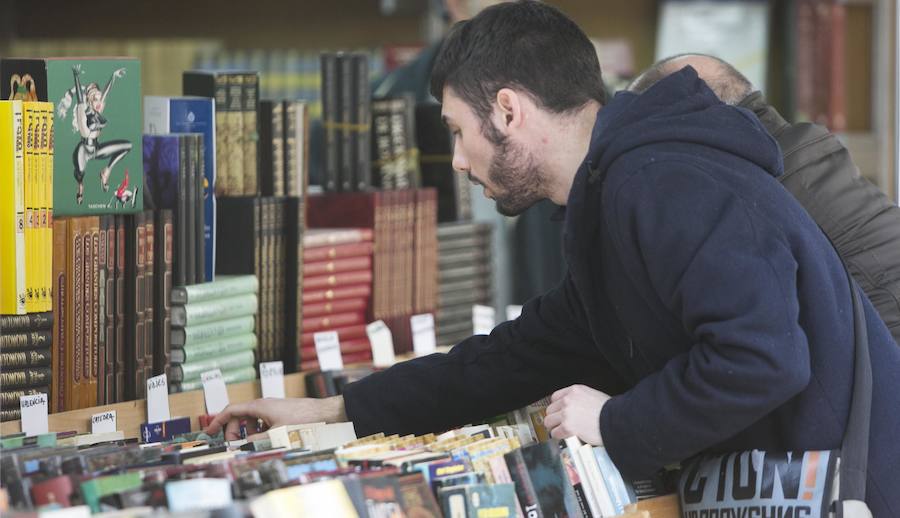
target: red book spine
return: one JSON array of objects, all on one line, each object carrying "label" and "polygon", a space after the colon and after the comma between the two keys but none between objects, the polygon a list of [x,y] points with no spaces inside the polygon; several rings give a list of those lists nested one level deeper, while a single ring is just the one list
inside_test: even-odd
[{"label": "red book spine", "polygon": [[302,329],[306,332],[318,332],[324,330],[329,330],[333,328],[365,323],[365,315],[361,312],[343,313],[330,315],[319,317],[304,318],[302,321]]},{"label": "red book spine", "polygon": [[364,242],[330,246],[321,246],[305,249],[303,253],[303,262],[326,261],[344,258],[363,256],[371,256],[375,245],[371,242]]},{"label": "red book spine", "polygon": [[326,302],[339,299],[362,298],[368,298],[371,293],[371,286],[367,285],[360,285],[358,286],[321,290],[304,291],[302,295],[302,301],[304,305],[309,304]]},{"label": "red book spine", "polygon": [[[353,363],[358,363],[369,362],[372,358],[370,349],[369,351],[345,354],[342,354],[342,360],[345,365]],[[314,350],[310,355],[305,357],[312,358],[312,359],[301,362],[301,370],[305,371],[312,370],[317,370],[319,367],[319,363],[315,356]]]},{"label": "red book spine", "polygon": [[50,504],[54,504],[63,507],[67,507],[71,506],[70,498],[74,491],[72,480],[69,476],[57,476],[34,484],[31,489],[34,506],[42,506]]},{"label": "red book spine", "polygon": [[331,288],[339,286],[346,286],[364,284],[371,284],[373,277],[372,270],[362,270],[358,271],[344,272],[334,274],[305,277],[303,281],[303,290],[311,290]]},{"label": "red book spine", "polygon": [[368,305],[368,299],[364,298],[359,298],[355,299],[350,299],[336,300],[332,302],[328,302],[304,305],[303,309],[303,316],[306,318],[351,311],[364,311]]},{"label": "red book spine", "polygon": [[[360,338],[356,339],[341,340],[340,347],[342,357],[349,354],[356,354],[362,352],[371,352],[371,346],[368,338]],[[313,346],[304,346],[301,351],[303,353],[303,357],[312,358],[316,358],[316,352],[314,344]]]},{"label": "red book spine", "polygon": [[364,270],[371,269],[372,262],[371,257],[367,256],[357,257],[333,260],[334,261],[325,261],[305,262],[303,268],[303,277],[319,275],[323,275],[356,270]]},{"label": "red book spine", "polygon": [[[356,325],[333,328],[329,330],[333,331],[337,331],[339,339],[342,342],[362,338],[367,338],[366,329],[366,325],[359,324],[361,325]],[[301,340],[302,348],[314,347],[314,332],[303,332]]]}]

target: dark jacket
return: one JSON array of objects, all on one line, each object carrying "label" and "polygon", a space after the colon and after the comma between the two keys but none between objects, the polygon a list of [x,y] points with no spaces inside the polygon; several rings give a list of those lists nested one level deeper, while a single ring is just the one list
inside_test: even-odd
[{"label": "dark jacket", "polygon": [[[723,105],[689,67],[661,81],[641,95],[621,92],[599,112],[586,159],[578,170],[566,208],[565,245],[570,274],[556,289],[527,303],[519,320],[498,325],[489,336],[472,336],[449,352],[406,362],[346,387],[345,410],[361,436],[378,431],[412,433],[442,430],[506,412],[576,382],[591,385],[615,396],[603,406],[599,426],[610,455],[626,477],[646,476],[665,465],[704,451],[833,449],[840,446],[849,408],[853,362],[851,297],[844,270],[833,248],[799,203],[773,178],[782,172],[781,154],[773,139],[749,111]],[[900,516],[900,351],[867,298],[864,302],[872,357],[874,386],[867,499],[878,517]]]},{"label": "dark jacket", "polygon": [[896,342],[900,343],[900,209],[880,190],[860,175],[847,150],[835,136],[822,126],[809,123],[788,124],[758,91],[743,101],[739,106],[752,110],[781,147],[784,158],[784,173],[778,179],[798,199],[835,245],[856,280],[867,295],[887,325]]}]

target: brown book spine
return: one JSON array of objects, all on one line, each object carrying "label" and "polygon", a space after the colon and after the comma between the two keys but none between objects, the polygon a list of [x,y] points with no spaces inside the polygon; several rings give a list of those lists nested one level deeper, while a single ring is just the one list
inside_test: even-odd
[{"label": "brown book spine", "polygon": [[115,308],[115,340],[114,357],[115,367],[114,371],[116,403],[125,401],[126,388],[125,351],[125,340],[126,320],[125,316],[126,296],[126,247],[128,224],[128,217],[117,214],[116,219],[115,268],[115,289],[116,293]]},{"label": "brown book spine", "polygon": [[51,330],[23,332],[19,332],[0,335],[0,350],[7,351],[17,351],[50,346],[51,343],[55,343],[52,338],[56,330],[56,317],[54,317],[53,326]]},{"label": "brown book spine", "polygon": [[228,73],[228,94],[227,123],[229,127],[228,134],[230,138],[226,149],[227,155],[229,180],[228,181],[229,190],[225,195],[239,196],[244,194],[244,172],[243,154],[245,136],[243,132],[243,91],[244,75],[239,73]]},{"label": "brown book spine", "polygon": [[108,270],[107,265],[107,244],[108,222],[112,216],[105,215],[99,217],[99,241],[97,250],[98,266],[97,272],[98,280],[98,319],[96,323],[98,331],[98,340],[97,344],[98,358],[97,387],[97,405],[107,404],[106,377],[106,361],[107,345],[106,322],[106,306]]},{"label": "brown book spine", "polygon": [[146,233],[146,227],[143,220],[143,214],[137,214],[135,218],[134,235],[129,238],[134,239],[135,253],[133,257],[135,262],[133,266],[135,272],[134,291],[133,295],[135,348],[130,365],[126,367],[127,371],[134,376],[128,380],[132,382],[132,398],[137,399],[144,398],[145,386],[142,379],[144,372],[143,364],[145,355],[144,314],[144,290]]},{"label": "brown book spine", "polygon": [[154,352],[154,374],[158,375],[166,372],[170,362],[171,344],[171,327],[170,322],[174,232],[171,210],[162,210],[157,213],[155,247],[157,254],[155,258],[155,294],[156,348]]},{"label": "brown book spine", "polygon": [[82,275],[83,285],[83,293],[82,298],[83,308],[81,312],[83,336],[81,343],[82,347],[82,362],[81,408],[94,406],[91,391],[94,386],[92,375],[94,339],[92,317],[93,285],[93,266],[92,262],[94,255],[92,246],[93,242],[92,229],[92,217],[88,216],[82,219],[83,227],[82,239],[83,247],[82,255],[83,261]]},{"label": "brown book spine", "polygon": [[[144,272],[144,341],[143,380],[149,379],[153,374],[155,342],[156,337],[154,332],[155,328],[154,314],[155,300],[154,292],[155,288],[154,258],[155,244],[155,229],[154,214],[152,210],[147,210],[145,214],[145,221]],[[202,241],[202,233],[197,239]]]},{"label": "brown book spine", "polygon": [[99,340],[100,333],[99,322],[100,307],[99,302],[99,262],[100,226],[99,217],[91,217],[90,222],[90,261],[89,265],[90,269],[90,336],[91,340],[90,347],[91,360],[90,365],[90,389],[88,394],[89,406],[97,406],[99,390],[99,365],[100,361]]},{"label": "brown book spine", "polygon": [[116,234],[115,216],[106,216],[106,244],[105,248],[106,256],[105,263],[106,267],[105,296],[103,311],[105,315],[104,320],[105,352],[103,359],[105,366],[103,370],[104,382],[104,397],[105,405],[116,402],[115,395],[115,310],[116,294],[115,271],[115,256]]},{"label": "brown book spine", "polygon": [[52,259],[53,299],[53,341],[52,372],[50,402],[50,411],[55,413],[66,410],[67,399],[66,394],[66,385],[68,381],[66,325],[68,321],[66,312],[69,293],[67,281],[68,219],[54,219],[53,224],[53,255]]},{"label": "brown book spine", "polygon": [[81,386],[83,379],[82,373],[84,368],[82,341],[84,337],[82,311],[84,306],[83,271],[84,264],[83,255],[82,218],[73,218],[69,220],[67,272],[69,291],[72,295],[71,302],[66,309],[68,323],[66,332],[67,358],[72,360],[71,371],[71,381],[66,390],[67,410],[82,408]]},{"label": "brown book spine", "polygon": [[245,74],[243,78],[242,93],[243,157],[243,195],[258,195],[258,131],[257,127],[259,96],[259,74],[255,73]]},{"label": "brown book spine", "polygon": [[285,211],[287,206],[284,198],[278,198],[275,207],[275,247],[273,291],[274,295],[273,305],[274,323],[274,339],[272,360],[283,360],[283,350],[286,337],[285,332],[286,283],[285,274],[286,255],[285,242]]}]

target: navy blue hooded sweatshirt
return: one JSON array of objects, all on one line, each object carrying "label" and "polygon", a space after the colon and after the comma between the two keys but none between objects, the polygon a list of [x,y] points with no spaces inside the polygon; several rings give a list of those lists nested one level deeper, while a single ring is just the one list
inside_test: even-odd
[{"label": "navy blue hooded sweatshirt", "polygon": [[[599,112],[586,158],[578,171],[566,206],[565,243],[569,274],[555,290],[528,302],[518,320],[498,325],[491,334],[468,338],[446,354],[436,354],[397,365],[346,387],[345,407],[359,434],[436,432],[522,407],[563,387],[581,382],[615,396],[602,408],[599,425],[605,446],[625,477],[640,477],[704,451],[839,449],[849,411],[853,362],[853,317],[849,286],[841,262],[826,238],[798,203],[774,178],[782,172],[781,150],[751,112],[723,105],[691,69],[687,68],[664,79],[643,94],[620,93]],[[900,350],[862,292],[873,366],[873,395],[867,500],[877,518],[900,515]]]}]

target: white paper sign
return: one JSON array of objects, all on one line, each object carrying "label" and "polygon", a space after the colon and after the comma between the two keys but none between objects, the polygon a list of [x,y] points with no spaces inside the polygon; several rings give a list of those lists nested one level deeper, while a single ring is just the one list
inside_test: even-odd
[{"label": "white paper sign", "polygon": [[41,518],[91,518],[91,511],[89,506],[85,505],[64,508],[41,510],[38,516]]},{"label": "white paper sign", "polygon": [[201,381],[203,388],[205,401],[208,414],[212,415],[221,412],[229,403],[227,391],[220,369],[212,370],[201,373]]},{"label": "white paper sign", "polygon": [[523,306],[519,305],[508,305],[506,308],[506,316],[508,321],[516,320],[521,314]]},{"label": "white paper sign", "polygon": [[314,339],[320,370],[324,371],[329,370],[343,370],[343,364],[339,340],[337,331],[329,331],[327,332],[319,332],[314,334]]},{"label": "white paper sign", "polygon": [[91,433],[94,434],[114,432],[117,431],[117,415],[115,410],[111,410],[93,415],[91,419]]},{"label": "white paper sign", "polygon": [[434,353],[436,349],[436,340],[433,314],[427,313],[412,316],[410,320],[413,339],[413,345],[416,356],[422,356]]},{"label": "white paper sign", "polygon": [[169,407],[167,379],[166,374],[161,374],[147,380],[147,415],[148,423],[155,423],[171,420]]},{"label": "white paper sign", "polygon": [[283,361],[273,361],[271,362],[263,362],[259,363],[262,395],[263,398],[276,398],[285,399],[285,394],[283,367]]},{"label": "white paper sign", "polygon": [[478,335],[483,335],[490,334],[495,326],[495,310],[493,307],[481,305],[473,305],[472,314],[473,330],[473,334]]},{"label": "white paper sign", "polygon": [[382,320],[378,320],[367,325],[366,330],[372,349],[374,367],[389,367],[395,363],[395,359],[394,348],[391,331]]},{"label": "white paper sign", "polygon": [[21,427],[22,431],[28,436],[33,436],[48,433],[48,402],[46,394],[42,394],[25,395],[20,397]]}]

